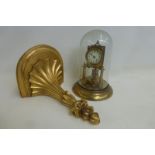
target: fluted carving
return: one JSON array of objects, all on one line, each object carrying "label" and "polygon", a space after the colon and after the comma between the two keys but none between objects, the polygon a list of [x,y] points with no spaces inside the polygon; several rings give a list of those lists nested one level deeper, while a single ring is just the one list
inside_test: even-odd
[{"label": "fluted carving", "polygon": [[39,61],[34,65],[32,70],[30,73],[30,77],[29,81],[30,83],[30,87],[32,90],[32,96],[42,95],[43,94],[49,96],[51,96],[63,103],[66,106],[70,108],[70,110],[74,116],[79,117],[80,117],[85,120],[89,120],[90,122],[94,124],[98,124],[100,120],[99,121],[99,117],[97,113],[94,113],[93,107],[89,106],[85,100],[76,100],[76,98],[72,95],[67,92],[68,91],[63,90],[59,84],[59,80],[61,79],[62,75],[62,68],[61,64],[59,64],[57,60],[55,60],[51,61],[50,59],[46,59],[46,61]]},{"label": "fluted carving", "polygon": [[99,116],[95,111],[94,113],[93,107],[89,106],[86,100],[77,100],[74,96],[70,94],[61,87],[61,85],[63,81],[63,62],[61,57],[58,51],[52,47],[51,47],[47,45],[38,45],[28,50],[20,59],[17,65],[17,80],[20,93],[22,97],[34,96],[43,95],[49,96],[56,99],[69,108],[71,113],[75,116],[77,117],[81,117],[82,119],[87,120],[94,124],[98,124],[100,121]]}]

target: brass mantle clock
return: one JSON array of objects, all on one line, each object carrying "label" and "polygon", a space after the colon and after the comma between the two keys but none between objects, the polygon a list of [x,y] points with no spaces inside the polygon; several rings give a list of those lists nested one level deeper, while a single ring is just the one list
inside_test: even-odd
[{"label": "brass mantle clock", "polygon": [[[110,85],[108,83],[103,77],[104,73],[108,68],[108,66],[106,63],[106,52],[110,52],[110,48],[109,47],[111,44],[110,40],[111,41],[110,37],[106,32],[98,30],[93,30],[95,31],[88,32],[84,37],[82,40],[81,45],[82,52],[84,53],[83,56],[85,60],[84,61],[82,68],[82,75],[79,81],[75,83],[74,87],[73,85],[73,90],[75,93],[76,94],[82,98],[90,100],[102,100],[108,98],[112,95],[112,89]],[[104,43],[104,36],[107,42],[107,38],[108,38],[110,43],[108,44]],[[92,39],[93,38],[93,41],[89,41]],[[93,43],[89,44],[91,43],[89,42],[95,42]],[[101,39],[100,37],[102,37],[102,41]],[[94,38],[92,37],[95,37],[95,40]],[[96,33],[96,37],[95,35]]]}]

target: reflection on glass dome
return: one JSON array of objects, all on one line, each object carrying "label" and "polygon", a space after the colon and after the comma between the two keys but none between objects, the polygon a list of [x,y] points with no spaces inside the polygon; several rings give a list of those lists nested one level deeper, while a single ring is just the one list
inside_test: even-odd
[{"label": "reflection on glass dome", "polygon": [[82,67],[80,80],[74,85],[73,89],[76,94],[86,99],[97,100],[99,100],[110,97],[112,94],[112,90],[110,86],[107,81],[108,73],[110,65],[110,61],[112,48],[112,40],[108,33],[104,31],[100,30],[94,30],[85,34],[81,41],[80,47],[81,51],[81,57],[82,63],[81,61]]}]

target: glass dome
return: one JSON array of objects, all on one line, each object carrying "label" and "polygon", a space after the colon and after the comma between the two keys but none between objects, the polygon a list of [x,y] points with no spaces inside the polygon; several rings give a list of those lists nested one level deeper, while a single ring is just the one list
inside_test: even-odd
[{"label": "glass dome", "polygon": [[[86,63],[86,61],[87,61],[85,56],[88,48],[88,46],[90,46],[94,45],[98,42],[100,45],[105,47],[104,60],[103,59],[104,63],[103,62],[104,69],[103,76],[104,80],[108,81],[108,78],[110,66],[111,59],[112,47],[112,40],[109,34],[106,32],[102,30],[94,30],[90,31],[84,35],[85,36],[81,39],[80,48],[81,54],[81,58],[82,62],[81,63],[82,65]],[[82,78],[83,74],[82,68],[84,67],[82,66],[81,65],[80,78]],[[89,73],[90,74],[92,69],[90,68],[86,71],[89,77]]]},{"label": "glass dome", "polygon": [[[80,75],[80,79],[77,83],[73,89],[76,94],[87,99],[90,99],[90,97],[85,97],[87,96],[81,93],[87,93],[88,96],[88,92],[89,93],[93,95],[99,93],[101,94],[103,99],[103,94],[105,93],[105,89],[109,88],[109,91],[112,95],[112,90],[109,84],[108,83],[108,75],[110,67],[111,56],[112,50],[112,40],[109,34],[106,32],[102,30],[93,30],[85,34],[81,40],[80,47],[80,64],[81,68]],[[99,100],[98,99],[93,97],[91,99],[95,100]],[[77,86],[78,84],[78,90],[79,88],[81,92],[77,91]],[[81,90],[84,89],[86,90]]]}]

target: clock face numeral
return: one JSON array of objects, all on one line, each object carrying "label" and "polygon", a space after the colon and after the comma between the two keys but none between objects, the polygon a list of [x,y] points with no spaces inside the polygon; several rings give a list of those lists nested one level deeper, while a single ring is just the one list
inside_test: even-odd
[{"label": "clock face numeral", "polygon": [[87,56],[88,62],[94,64],[98,64],[101,60],[101,53],[100,52],[96,50],[97,51],[94,50],[92,51],[90,51]]}]

